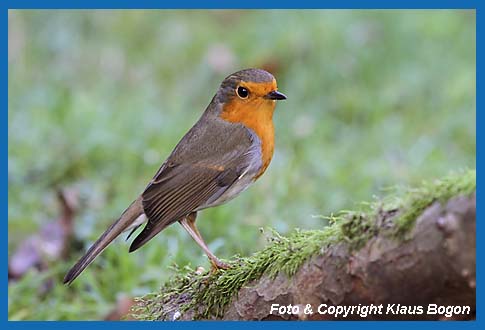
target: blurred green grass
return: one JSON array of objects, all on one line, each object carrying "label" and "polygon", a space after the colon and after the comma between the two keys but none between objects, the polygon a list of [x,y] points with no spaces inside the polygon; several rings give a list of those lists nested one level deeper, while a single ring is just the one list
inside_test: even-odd
[{"label": "blurred green grass", "polygon": [[[360,201],[381,195],[384,188],[445,175],[451,170],[476,167],[475,93],[475,11],[291,11],[283,10],[261,11],[9,11],[9,133],[8,162],[9,198],[9,254],[30,234],[59,214],[53,187],[76,187],[84,207],[76,214],[76,233],[87,247],[119,214],[138,195],[177,142],[203,112],[225,75],[246,67],[268,67],[276,76],[280,90],[289,96],[287,101],[279,103],[275,112],[276,148],[274,159],[264,177],[244,194],[226,205],[202,212],[197,223],[215,254],[226,259],[235,254],[248,255],[266,244],[258,228],[270,226],[284,234],[294,228],[320,228],[327,223],[314,216],[356,207]],[[48,273],[31,272],[20,281],[9,285],[9,319],[98,319],[106,315],[120,295],[140,295],[157,289],[171,275],[170,264],[209,266],[204,254],[179,226],[172,226],[135,254],[128,254],[128,243],[118,238],[71,287],[63,287],[59,281],[78,255],[68,262],[53,261]],[[53,276],[57,282],[47,295],[38,293],[44,280]]]}]

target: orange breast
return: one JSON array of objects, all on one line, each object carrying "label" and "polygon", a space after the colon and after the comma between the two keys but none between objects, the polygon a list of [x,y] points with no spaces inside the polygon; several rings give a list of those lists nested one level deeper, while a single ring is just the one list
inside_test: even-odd
[{"label": "orange breast", "polygon": [[245,103],[235,99],[235,100],[225,105],[224,106],[220,116],[224,120],[235,123],[241,123],[252,130],[259,138],[261,142],[262,166],[255,178],[255,180],[263,174],[268,166],[272,158],[274,150],[274,128],[272,118],[275,106],[275,102],[270,100],[258,99]]}]

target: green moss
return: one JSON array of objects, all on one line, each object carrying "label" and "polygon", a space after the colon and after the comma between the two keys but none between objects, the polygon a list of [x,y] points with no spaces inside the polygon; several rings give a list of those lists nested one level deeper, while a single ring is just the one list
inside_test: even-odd
[{"label": "green moss", "polygon": [[368,214],[364,212],[345,212],[342,217],[339,223],[342,234],[347,240],[351,249],[357,249],[361,247],[373,236],[378,233],[378,226],[375,220],[374,221],[375,217]]},{"label": "green moss", "polygon": [[469,170],[458,173],[454,173],[440,180],[436,180],[432,182],[424,182],[419,188],[413,189],[408,189],[404,196],[400,198],[395,198],[395,204],[388,203],[387,208],[394,208],[400,210],[399,216],[394,220],[395,227],[394,234],[402,238],[413,227],[416,219],[427,207],[435,201],[443,203],[455,196],[462,195],[468,195],[476,190],[476,170]]},{"label": "green moss", "polygon": [[196,310],[195,318],[216,318],[222,316],[225,308],[240,288],[264,275],[274,278],[280,271],[291,277],[307,259],[312,256],[324,253],[330,245],[345,241],[351,249],[358,249],[384,228],[380,225],[385,221],[386,234],[399,239],[404,239],[406,234],[412,229],[416,219],[424,209],[435,201],[444,202],[454,196],[471,194],[476,188],[476,170],[470,170],[453,174],[443,179],[430,182],[425,182],[418,188],[405,190],[373,203],[363,205],[360,211],[343,211],[336,215],[325,217],[331,224],[321,230],[296,230],[286,238],[273,231],[267,247],[248,258],[237,258],[229,263],[232,267],[229,270],[200,274],[189,268],[177,271],[178,275],[171,281],[165,284],[159,294],[151,294],[139,299],[134,316],[140,319],[165,319],[172,310],[168,307],[180,308],[179,312],[183,313],[188,310]]},{"label": "green moss", "polygon": [[225,307],[230,301],[232,297],[243,285],[259,278],[264,274],[274,277],[281,271],[290,276],[294,274],[305,260],[323,250],[331,244],[342,240],[341,232],[338,226],[330,226],[321,230],[303,231],[297,230],[287,237],[282,236],[273,231],[270,239],[271,243],[264,249],[247,258],[237,258],[229,263],[230,269],[199,275],[192,269],[186,269],[173,280],[165,284],[162,288],[160,294],[155,295],[151,294],[140,299],[134,314],[137,319],[153,319],[164,318],[168,311],[160,307],[165,306],[167,302],[187,292],[191,292],[192,296],[190,300],[182,304],[182,312],[203,303],[206,309],[196,316],[205,318],[222,316]]}]

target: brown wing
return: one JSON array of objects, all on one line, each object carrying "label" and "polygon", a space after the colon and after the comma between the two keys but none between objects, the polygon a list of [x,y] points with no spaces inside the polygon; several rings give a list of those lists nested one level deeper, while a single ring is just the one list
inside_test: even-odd
[{"label": "brown wing", "polygon": [[[147,187],[142,195],[144,211],[148,219],[146,226],[133,242],[130,247],[130,252],[136,250],[147,242],[162,230],[174,222],[200,208],[224,193],[239,177],[244,171],[258,163],[257,157],[256,146],[253,142],[252,134],[243,127],[231,131],[229,135],[218,135],[218,141],[210,141],[204,136],[209,130],[197,131],[197,124],[194,131],[188,133],[182,141],[189,141],[183,145],[183,150],[178,146]],[[222,147],[211,149],[216,143],[222,143],[227,152],[221,152]],[[222,127],[212,125],[211,137]],[[200,154],[197,160],[193,156],[195,152]],[[202,141],[204,156],[200,155]],[[192,154],[189,149],[195,149]],[[189,157],[180,156],[184,154]]]},{"label": "brown wing", "polygon": [[[209,200],[214,199],[215,195],[222,195],[225,190],[233,184],[244,170],[243,166],[235,166],[236,158],[231,161],[217,166],[209,166],[200,163],[192,164],[184,164],[176,165],[169,170],[160,173],[163,178],[159,178],[147,188],[143,194],[143,207],[148,220],[147,224],[143,230],[135,239],[130,247],[130,252],[136,250],[169,225],[204,205]],[[247,165],[247,160],[242,162]],[[167,178],[163,177],[167,174]]]}]

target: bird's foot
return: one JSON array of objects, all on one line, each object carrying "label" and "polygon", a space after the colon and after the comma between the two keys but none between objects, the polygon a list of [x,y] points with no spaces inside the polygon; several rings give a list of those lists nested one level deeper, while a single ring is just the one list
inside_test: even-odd
[{"label": "bird's foot", "polygon": [[211,272],[213,273],[219,270],[220,269],[226,270],[230,268],[231,267],[227,264],[216,258],[212,259],[209,259],[209,260],[211,264]]}]

